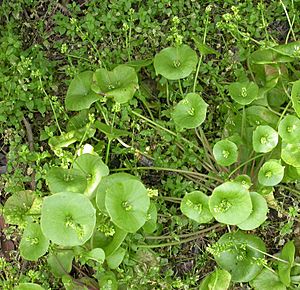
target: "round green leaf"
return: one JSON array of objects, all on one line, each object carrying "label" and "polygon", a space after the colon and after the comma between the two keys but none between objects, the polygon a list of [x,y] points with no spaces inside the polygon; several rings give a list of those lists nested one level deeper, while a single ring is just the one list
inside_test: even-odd
[{"label": "round green leaf", "polygon": [[106,96],[114,98],[115,102],[122,104],[128,102],[133,96],[138,87],[138,78],[135,69],[129,66],[125,65],[120,65],[116,67],[110,72],[103,68],[96,70],[93,77],[93,83],[92,87],[93,91],[99,94],[105,94]]},{"label": "round green leaf", "polygon": [[276,290],[286,290],[286,286],[280,281],[278,275],[268,269],[263,269],[250,283],[254,290],[271,290],[269,289]]},{"label": "round green leaf", "polygon": [[251,179],[248,175],[244,174],[245,175],[237,175],[239,176],[235,177],[234,182],[241,184],[241,185],[247,189],[249,189],[252,185]]},{"label": "round green leaf", "polygon": [[80,170],[81,172],[87,176],[87,186],[84,192],[84,194],[88,196],[89,197],[93,197],[94,193],[102,178],[103,177],[108,175],[109,173],[109,169],[99,156],[87,153],[81,155],[75,160],[74,165],[74,169]]},{"label": "round green leaf", "polygon": [[59,167],[53,167],[47,172],[46,177],[46,179],[49,189],[52,193],[56,193],[65,191],[70,192],[79,192],[83,193],[85,190],[87,186],[86,175],[81,171],[73,168],[71,169],[67,169]]},{"label": "round green leaf", "polygon": [[300,119],[297,117],[292,115],[288,115],[282,119],[279,124],[278,128],[278,132],[280,136],[285,142],[290,143],[299,143],[300,129]]},{"label": "round green leaf", "polygon": [[233,100],[242,105],[248,105],[258,97],[258,86],[253,82],[236,82],[231,84],[230,84],[228,88],[229,94],[232,98]]},{"label": "round green leaf", "polygon": [[176,80],[184,78],[188,76],[195,70],[198,60],[196,52],[191,48],[187,45],[183,45],[176,47],[169,47],[164,49],[157,54],[154,58],[154,66],[156,74],[160,74],[167,79],[172,80]]},{"label": "round green leaf", "polygon": [[221,185],[215,188],[209,200],[209,207],[211,212],[217,221],[227,224],[231,225],[235,225],[241,223],[247,219],[250,215],[252,210],[252,204],[249,192],[247,189],[240,184],[235,182],[226,182]]},{"label": "round green leaf", "polygon": [[147,214],[150,204],[150,200],[147,194],[147,190],[141,182],[136,180],[127,180],[125,181],[119,181],[111,185],[106,192],[105,200],[105,204],[107,211],[113,222],[120,228],[130,233],[134,233],[135,232],[144,225],[147,219]]},{"label": "round green leaf", "polygon": [[200,285],[199,290],[225,290],[229,288],[231,277],[230,273],[225,270],[221,269],[216,269],[215,271],[206,276],[204,280],[202,280]]},{"label": "round green leaf", "polygon": [[85,71],[76,76],[71,82],[68,89],[65,101],[66,109],[73,111],[79,111],[83,109],[88,109],[91,105],[91,104],[100,99],[100,96],[91,90],[91,86],[93,77],[93,71]]},{"label": "round green leaf", "polygon": [[200,96],[199,94],[194,93],[190,93],[175,106],[172,116],[176,125],[181,128],[195,128],[201,125],[204,121],[206,117],[207,107],[209,106],[205,102]]},{"label": "round green leaf", "polygon": [[289,144],[283,141],[282,144],[281,159],[286,163],[292,166],[296,167],[300,167],[300,152],[299,147],[300,149],[300,143],[297,143]]},{"label": "round green leaf", "polygon": [[198,191],[194,191],[194,192],[187,193],[184,197],[181,202],[180,208],[183,214],[199,223],[206,223],[210,222],[213,218],[213,217],[209,209],[208,200],[209,202],[209,197],[202,192]]},{"label": "round green leaf", "polygon": [[84,260],[92,260],[98,263],[102,264],[104,262],[105,258],[105,253],[103,249],[101,248],[94,248],[88,252],[84,254]]},{"label": "round green leaf", "polygon": [[243,222],[237,225],[240,229],[245,230],[252,230],[259,227],[267,218],[268,208],[267,202],[266,202],[265,198],[258,193],[254,192],[250,192],[250,195],[252,203],[252,211],[249,217]]},{"label": "round green leaf", "polygon": [[253,148],[255,152],[259,152],[264,153],[269,152],[275,148],[277,146],[278,142],[278,135],[276,131],[271,127],[267,125],[263,125],[265,126],[258,126],[253,133]]},{"label": "round green leaf", "polygon": [[44,288],[37,284],[33,283],[20,283],[20,284],[12,289],[17,290],[45,290]]},{"label": "round green leaf", "polygon": [[253,126],[264,125],[269,125],[273,128],[276,128],[279,118],[276,114],[267,109],[266,107],[262,106],[253,106],[255,105],[248,107],[245,109],[247,121]]},{"label": "round green leaf", "polygon": [[137,180],[139,179],[135,176],[125,173],[117,173],[110,175],[102,178],[102,179],[96,190],[96,202],[98,209],[102,212],[106,212],[105,203],[105,198],[107,190],[115,183],[118,182],[125,182],[128,180]]},{"label": "round green leaf", "polygon": [[281,165],[279,161],[275,160],[270,160],[266,162],[265,162],[263,166],[260,169],[258,175],[258,179],[259,183],[265,186],[274,186],[281,182],[283,178],[284,174],[284,166]]},{"label": "round green leaf", "polygon": [[224,166],[228,166],[236,162],[238,158],[238,149],[236,145],[236,144],[231,141],[227,140],[221,140],[216,143],[213,148],[213,154],[215,159],[218,164]]},{"label": "round green leaf", "polygon": [[39,224],[35,223],[29,223],[26,227],[23,233],[21,241],[19,247],[20,250],[20,254],[24,259],[32,261],[36,261],[47,252],[49,244],[49,240],[43,234]]},{"label": "round green leaf", "polygon": [[89,199],[85,196],[79,193],[62,192],[45,198],[42,206],[41,215],[41,227],[45,236],[50,239],[53,243],[64,246],[75,246],[84,244],[92,235],[95,225],[96,219],[95,210]]},{"label": "round green leaf", "polygon": [[214,254],[214,257],[218,265],[230,273],[232,277],[232,281],[237,282],[246,282],[250,281],[262,270],[263,266],[258,264],[255,260],[265,257],[260,251],[266,252],[266,249],[264,243],[259,237],[239,231],[238,232],[225,234],[221,237],[217,243],[219,244],[221,249],[225,249],[218,254]]}]

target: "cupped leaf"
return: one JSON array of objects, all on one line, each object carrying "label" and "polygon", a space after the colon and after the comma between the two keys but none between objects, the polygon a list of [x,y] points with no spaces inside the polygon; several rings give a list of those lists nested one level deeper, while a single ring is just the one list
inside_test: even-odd
[{"label": "cupped leaf", "polygon": [[143,230],[148,234],[152,233],[156,230],[157,224],[157,209],[155,203],[151,202],[150,201],[150,205],[147,216],[147,220],[143,226]]},{"label": "cupped leaf", "polygon": [[65,101],[66,109],[73,111],[79,111],[84,109],[88,109],[94,102],[100,99],[100,96],[93,91],[92,92],[91,88],[93,77],[93,71],[86,71],[77,75],[71,82],[68,89]]},{"label": "cupped leaf", "polygon": [[238,232],[225,234],[221,237],[217,243],[223,251],[218,254],[214,254],[214,257],[218,265],[230,273],[232,278],[232,281],[237,282],[249,282],[262,270],[263,266],[256,263],[256,260],[265,257],[261,252],[265,252],[266,250],[264,243],[259,237],[239,231]]},{"label": "cupped leaf", "polygon": [[47,262],[50,267],[51,272],[54,276],[58,278],[63,276],[71,272],[72,266],[72,262],[74,258],[74,253],[72,250],[64,249],[63,250],[49,254],[47,261]]},{"label": "cupped leaf", "polygon": [[227,140],[221,140],[216,143],[213,148],[213,154],[215,159],[218,164],[224,166],[228,166],[236,162],[238,158],[238,149],[235,143],[231,141]]},{"label": "cupped leaf", "polygon": [[228,87],[229,95],[231,96],[233,100],[242,105],[248,105],[258,97],[258,86],[253,82],[237,82],[230,84]]},{"label": "cupped leaf", "polygon": [[199,289],[200,290],[224,290],[228,289],[230,284],[231,278],[231,274],[225,270],[223,269],[216,269],[215,271],[211,273],[207,276],[205,278],[201,283]]},{"label": "cupped leaf", "polygon": [[282,166],[278,160],[270,160],[266,162],[265,162],[263,166],[260,169],[258,175],[258,179],[259,183],[265,186],[274,186],[280,183],[283,178],[284,174],[284,166]]},{"label": "cupped leaf", "polygon": [[46,289],[41,286],[35,283],[20,283],[19,285],[13,288],[13,290],[44,290]]},{"label": "cupped leaf", "polygon": [[7,223],[17,225],[25,225],[23,224],[32,219],[27,214],[30,210],[33,204],[35,197],[32,191],[26,190],[27,191],[22,191],[14,193],[14,194],[7,199],[4,205],[3,210],[3,214]]},{"label": "cupped leaf", "polygon": [[296,167],[300,167],[300,149],[299,151],[300,146],[300,142],[298,143],[289,144],[283,141],[282,144],[281,157],[284,162],[292,166]]},{"label": "cupped leaf", "polygon": [[249,123],[253,126],[264,125],[268,125],[275,129],[277,125],[279,118],[276,114],[270,111],[270,110],[263,106],[254,106],[254,105],[245,109],[246,115],[246,117]]},{"label": "cupped leaf", "polygon": [[254,290],[271,290],[269,289],[276,290],[285,290],[287,289],[285,285],[280,281],[278,275],[268,269],[263,269],[250,283]]},{"label": "cupped leaf", "polygon": [[139,181],[135,180],[128,180],[124,181],[119,181],[111,185],[106,192],[105,201],[105,206],[109,215],[114,223],[120,228],[130,233],[134,233],[135,232],[144,225],[147,219],[147,214],[150,204],[150,200],[148,196],[147,191],[143,184]]},{"label": "cupped leaf", "polygon": [[92,154],[86,153],[81,155],[75,160],[74,165],[74,169],[76,169],[80,171],[87,176],[87,186],[84,192],[84,194],[88,196],[89,197],[93,197],[94,193],[102,178],[103,177],[108,175],[109,174],[109,170],[107,166],[102,160],[99,156]]},{"label": "cupped leaf", "polygon": [[121,104],[128,102],[133,96],[138,87],[138,78],[135,69],[129,66],[125,65],[120,65],[116,67],[111,71],[109,71],[103,68],[99,69],[94,73],[93,78],[92,90],[98,94],[103,94],[109,97],[113,97],[115,101]]},{"label": "cupped leaf", "polygon": [[278,132],[280,136],[285,142],[290,143],[299,143],[300,139],[299,137],[300,135],[300,119],[297,117],[292,115],[288,115],[285,117],[280,122],[278,128]]},{"label": "cupped leaf", "polygon": [[291,93],[291,98],[293,106],[294,109],[298,117],[300,117],[300,80],[293,82],[293,85]]},{"label": "cupped leaf", "polygon": [[187,216],[189,218],[199,223],[206,223],[210,222],[213,218],[213,216],[210,211],[208,203],[209,199],[207,195],[202,192],[198,191],[192,191],[194,192],[187,193],[184,197],[181,202],[180,208],[183,214]]},{"label": "cupped leaf", "polygon": [[207,108],[208,106],[205,101],[201,98],[199,94],[194,93],[190,93],[175,106],[172,116],[176,125],[180,128],[189,128],[187,129],[195,128],[201,125],[204,121],[206,117]]},{"label": "cupped leaf", "polygon": [[92,250],[88,251],[88,252],[83,254],[83,259],[85,262],[89,260],[92,260],[100,264],[102,264],[104,262],[105,258],[105,253],[103,249],[101,248],[93,248]]},{"label": "cupped leaf", "polygon": [[245,230],[252,230],[259,227],[267,218],[268,208],[267,202],[263,196],[256,192],[250,192],[250,195],[252,203],[252,211],[249,217],[243,222],[237,225],[240,229]]},{"label": "cupped leaf", "polygon": [[75,246],[84,244],[92,235],[95,226],[96,218],[95,213],[96,211],[89,199],[86,196],[79,193],[62,192],[51,196],[45,197],[43,203],[41,213],[41,227],[44,235],[54,243],[63,246]]},{"label": "cupped leaf", "polygon": [[234,225],[239,224],[243,222],[250,216],[252,209],[252,204],[249,192],[247,189],[240,184],[235,182],[226,182],[221,185],[215,188],[209,200],[209,207],[211,212],[217,221],[227,224]]},{"label": "cupped leaf", "polygon": [[19,246],[20,252],[20,254],[24,259],[32,261],[36,261],[47,252],[49,244],[49,240],[46,238],[42,232],[40,225],[36,223],[29,223],[26,227],[23,233],[21,241]]},{"label": "cupped leaf", "polygon": [[252,185],[251,179],[248,175],[244,174],[242,175],[237,175],[239,176],[235,177],[234,182],[239,183],[244,187],[247,189],[249,189]]},{"label": "cupped leaf", "polygon": [[253,148],[255,152],[267,153],[274,149],[277,146],[278,142],[278,135],[276,131],[271,127],[267,125],[262,125],[257,127],[253,133]]},{"label": "cupped leaf", "polygon": [[52,193],[56,193],[65,191],[70,192],[79,192],[83,193],[85,190],[87,186],[86,175],[81,171],[73,168],[71,169],[67,169],[59,167],[53,167],[47,172],[46,177],[46,179],[49,189]]},{"label": "cupped leaf", "polygon": [[196,52],[191,48],[187,45],[183,45],[176,47],[169,47],[164,49],[157,54],[154,58],[154,66],[156,74],[160,74],[167,79],[172,80],[176,80],[184,78],[188,76],[195,70],[198,60]]},{"label": "cupped leaf", "polygon": [[125,182],[128,180],[137,180],[139,179],[135,176],[125,173],[117,173],[110,175],[102,178],[102,179],[96,190],[96,202],[98,209],[102,212],[106,212],[105,203],[105,198],[107,190],[115,183],[120,182]]},{"label": "cupped leaf", "polygon": [[280,259],[284,260],[288,263],[284,263],[279,261],[278,268],[278,272],[280,280],[287,286],[290,286],[291,280],[291,269],[292,269],[295,257],[295,246],[293,241],[288,241],[284,246],[280,254]]}]

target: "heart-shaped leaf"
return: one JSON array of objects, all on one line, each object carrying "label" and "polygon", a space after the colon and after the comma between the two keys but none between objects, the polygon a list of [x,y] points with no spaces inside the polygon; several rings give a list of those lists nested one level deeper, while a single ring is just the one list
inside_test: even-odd
[{"label": "heart-shaped leaf", "polygon": [[209,202],[209,197],[202,192],[198,191],[192,191],[194,192],[187,193],[184,197],[181,202],[180,208],[183,214],[199,223],[206,223],[210,222],[213,218],[213,217],[209,209],[208,200]]},{"label": "heart-shaped leaf", "polygon": [[36,261],[47,252],[49,244],[49,240],[43,234],[39,224],[35,223],[29,223],[26,227],[23,233],[19,248],[20,250],[20,254],[24,259],[32,261]]},{"label": "heart-shaped leaf", "polygon": [[297,117],[292,115],[288,115],[282,119],[279,124],[278,128],[278,132],[280,136],[285,142],[290,143],[299,143],[300,139],[299,140],[300,132],[300,119]]},{"label": "heart-shaped leaf", "polygon": [[78,193],[62,192],[51,196],[45,197],[43,203],[41,213],[41,227],[44,235],[54,243],[63,246],[75,246],[84,244],[92,235],[95,225],[96,219],[95,210],[89,199],[85,195]]},{"label": "heart-shaped leaf", "polygon": [[233,83],[228,86],[229,95],[231,96],[233,100],[242,105],[247,105],[254,101],[258,96],[258,87],[255,82],[250,82],[246,81],[248,82],[237,82]]},{"label": "heart-shaped leaf", "polygon": [[267,219],[268,207],[267,203],[264,197],[258,193],[254,192],[250,192],[250,195],[252,203],[252,211],[249,217],[243,222],[237,225],[240,229],[245,230],[252,230],[259,227],[263,222]]},{"label": "heart-shaped leaf", "polygon": [[187,129],[195,128],[201,125],[204,121],[206,117],[207,108],[208,106],[204,100],[198,94],[190,93],[182,100],[176,105],[172,114],[174,121],[179,128],[189,128]]},{"label": "heart-shaped leaf", "polygon": [[231,141],[227,140],[221,140],[216,143],[213,148],[213,155],[215,159],[218,164],[224,166],[228,166],[236,162],[238,158],[238,149],[236,145],[236,144]]},{"label": "heart-shaped leaf", "polygon": [[278,160],[270,160],[266,162],[265,162],[263,166],[260,169],[258,175],[258,179],[259,183],[265,186],[274,186],[281,182],[283,178],[284,174],[284,166],[282,166]]},{"label": "heart-shaped leaf", "polygon": [[148,196],[147,191],[143,184],[139,181],[130,179],[125,181],[119,181],[113,184],[107,189],[105,199],[105,206],[110,217],[113,222],[120,228],[130,233],[134,233],[135,232],[144,225],[147,219],[147,214],[150,204],[150,200]]},{"label": "heart-shaped leaf", "polygon": [[195,70],[198,60],[196,52],[191,48],[187,45],[183,45],[176,47],[169,47],[164,49],[157,54],[154,58],[154,66],[156,74],[160,74],[167,79],[172,80],[176,80],[184,78],[188,76]]},{"label": "heart-shaped leaf", "polygon": [[252,137],[253,144],[253,148],[255,152],[267,153],[274,149],[277,145],[278,141],[278,135],[276,131],[271,127],[267,125],[262,125],[257,127],[253,133],[253,139]]},{"label": "heart-shaped leaf", "polygon": [[91,88],[93,77],[93,71],[86,71],[77,75],[71,82],[68,89],[65,101],[66,109],[73,111],[79,111],[84,109],[88,109],[94,102],[100,99],[100,96],[93,91],[92,92]]},{"label": "heart-shaped leaf", "polygon": [[97,70],[94,74],[93,79],[92,90],[98,94],[105,94],[106,96],[114,98],[115,101],[121,104],[129,101],[133,96],[138,87],[138,78],[135,69],[129,66],[125,65],[120,65],[116,67],[110,72],[103,68]]},{"label": "heart-shaped leaf", "polygon": [[223,223],[232,225],[236,225],[241,223],[245,221],[250,215],[252,211],[252,203],[249,192],[247,189],[240,184],[235,182],[226,182],[221,185],[215,188],[209,200],[209,207],[211,212],[217,221]]},{"label": "heart-shaped leaf", "polygon": [[256,263],[256,260],[265,257],[260,251],[265,252],[266,250],[264,243],[259,237],[239,231],[238,232],[225,234],[219,239],[217,243],[219,244],[221,249],[224,248],[223,252],[213,255],[218,265],[230,273],[232,278],[232,281],[237,282],[249,282],[262,270],[263,266]]}]

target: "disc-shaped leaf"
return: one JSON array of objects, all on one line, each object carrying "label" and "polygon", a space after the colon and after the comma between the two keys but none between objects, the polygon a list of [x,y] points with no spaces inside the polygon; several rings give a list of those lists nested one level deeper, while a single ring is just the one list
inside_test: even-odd
[{"label": "disc-shaped leaf", "polygon": [[266,252],[266,249],[264,243],[259,237],[239,231],[238,232],[225,234],[221,237],[217,243],[222,247],[223,244],[225,250],[221,252],[220,255],[214,255],[215,260],[220,267],[226,270],[230,273],[232,277],[232,281],[237,282],[246,282],[250,281],[262,270],[263,266],[256,263],[256,260],[265,257],[260,251]]},{"label": "disc-shaped leaf", "polygon": [[14,193],[14,194],[7,199],[4,205],[3,212],[6,222],[10,224],[21,225],[22,225],[27,221],[31,219],[27,214],[32,206],[35,198],[33,192],[32,192],[28,190],[26,191],[22,191]]},{"label": "disc-shaped leaf", "polygon": [[284,260],[288,263],[284,263],[279,261],[278,268],[278,272],[280,280],[287,286],[290,286],[291,280],[291,269],[293,266],[294,261],[295,257],[295,246],[293,241],[288,241],[284,246],[280,254],[280,259]]},{"label": "disc-shaped leaf", "polygon": [[247,189],[249,189],[252,185],[251,179],[248,175],[242,174],[244,175],[238,175],[234,180],[234,182],[239,183],[244,187]]},{"label": "disc-shaped leaf", "polygon": [[243,222],[250,216],[252,209],[252,204],[249,192],[247,189],[240,184],[235,182],[226,182],[221,185],[215,188],[209,200],[209,207],[211,212],[217,221],[227,224],[234,225],[239,224]]},{"label": "disc-shaped leaf", "polygon": [[176,80],[184,78],[188,76],[195,70],[198,60],[196,52],[191,48],[187,45],[183,45],[176,47],[169,47],[164,49],[157,54],[154,58],[154,66],[156,74],[160,74],[167,79],[172,80]]},{"label": "disc-shaped leaf", "polygon": [[188,128],[188,129],[197,127],[203,123],[206,117],[207,108],[208,106],[205,101],[201,98],[199,94],[194,93],[190,93],[175,106],[172,116],[176,125],[181,128]]},{"label": "disc-shaped leaf", "polygon": [[298,117],[300,117],[300,80],[299,80],[295,82],[294,81],[291,94],[291,98],[293,106],[294,109]]},{"label": "disc-shaped leaf", "polygon": [[84,194],[88,196],[88,197],[92,197],[94,193],[102,178],[103,177],[108,175],[109,174],[109,170],[107,166],[102,160],[99,156],[87,153],[81,155],[75,160],[74,165],[74,169],[80,170],[81,172],[87,176],[87,186],[84,192]]},{"label": "disc-shaped leaf", "polygon": [[209,202],[209,197],[205,194],[203,192],[197,191],[192,191],[194,192],[187,193],[184,197],[181,202],[180,208],[183,214],[185,215],[189,218],[199,223],[206,223],[210,222],[213,218],[213,217],[209,209],[208,200]]},{"label": "disc-shaped leaf", "polygon": [[84,244],[92,235],[96,223],[95,209],[90,201],[86,196],[79,193],[62,192],[45,198],[42,206],[41,215],[41,227],[44,235],[54,243],[63,246],[75,246]]},{"label": "disc-shaped leaf", "polygon": [[13,288],[13,290],[46,290],[43,287],[35,283],[20,283],[19,285]]},{"label": "disc-shaped leaf", "polygon": [[300,149],[299,151],[300,146],[300,142],[298,143],[289,144],[283,141],[282,144],[282,146],[281,157],[284,162],[295,167],[300,167]]},{"label": "disc-shaped leaf", "polygon": [[265,186],[274,186],[281,182],[283,178],[284,174],[284,166],[281,165],[279,161],[275,160],[270,160],[266,162],[265,162],[263,166],[260,169],[258,175],[258,179],[259,183]]},{"label": "disc-shaped leaf", "polygon": [[93,91],[99,94],[105,94],[106,96],[114,98],[115,101],[121,104],[129,101],[133,96],[138,87],[138,78],[135,69],[129,66],[125,65],[120,65],[116,67],[111,71],[109,71],[103,68],[96,70],[93,77],[93,83],[92,87]]},{"label": "disc-shaped leaf", "polygon": [[250,283],[254,290],[271,290],[269,289],[278,290],[285,290],[287,289],[285,285],[281,282],[277,274],[272,271],[268,269],[263,269]]},{"label": "disc-shaped leaf", "polygon": [[78,192],[83,193],[85,190],[87,186],[86,175],[81,171],[73,168],[71,169],[67,169],[59,167],[53,167],[47,172],[46,176],[46,179],[49,189],[52,193],[56,193],[65,191],[70,192]]},{"label": "disc-shaped leaf", "polygon": [[285,142],[290,143],[299,143],[300,141],[300,119],[297,117],[292,115],[288,115],[282,119],[279,124],[278,128],[278,132],[280,136]]},{"label": "disc-shaped leaf", "polygon": [[238,158],[238,149],[235,143],[231,141],[227,140],[221,140],[216,143],[213,148],[213,154],[215,159],[218,164],[224,166],[228,166],[236,162]]},{"label": "disc-shaped leaf", "polygon": [[251,106],[245,109],[246,115],[246,117],[249,123],[253,126],[264,125],[268,125],[272,127],[272,128],[276,128],[279,118],[276,114],[267,109],[266,107],[262,106]]},{"label": "disc-shaped leaf", "polygon": [[199,290],[225,290],[229,288],[231,277],[230,273],[223,269],[216,269],[215,271],[211,273],[202,280],[200,285]]},{"label": "disc-shaped leaf", "polygon": [[267,203],[264,197],[258,193],[254,192],[250,192],[250,195],[252,203],[252,211],[249,217],[243,222],[237,225],[240,229],[245,230],[252,230],[259,227],[263,222],[267,219],[268,207]]},{"label": "disc-shaped leaf", "polygon": [[278,142],[278,135],[276,131],[271,127],[267,125],[258,126],[253,133],[253,148],[255,152],[259,152],[264,153],[269,152],[275,148],[277,146]]},{"label": "disc-shaped leaf", "polygon": [[232,98],[233,100],[242,105],[248,105],[258,97],[258,86],[253,82],[236,82],[231,84],[230,84],[228,88],[229,94]]},{"label": "disc-shaped leaf", "polygon": [[118,182],[125,182],[128,180],[137,180],[139,179],[135,176],[125,173],[117,173],[110,175],[102,178],[102,179],[96,190],[96,202],[98,209],[102,212],[106,212],[105,203],[105,198],[107,190],[115,183]]},{"label": "disc-shaped leaf", "polygon": [[51,272],[54,276],[58,278],[63,276],[70,272],[72,268],[72,262],[74,258],[74,254],[73,250],[63,249],[63,250],[56,252],[50,253],[48,257],[47,262],[50,267]]},{"label": "disc-shaped leaf", "polygon": [[36,223],[29,223],[26,227],[23,233],[21,241],[19,247],[21,256],[25,259],[28,260],[32,261],[36,261],[47,252],[49,244],[49,240],[46,238],[42,232],[40,225]]},{"label": "disc-shaped leaf", "polygon": [[125,181],[119,181],[111,185],[106,192],[105,201],[105,205],[108,213],[112,220],[117,226],[125,231],[132,233],[136,232],[140,228],[144,225],[147,219],[147,214],[150,204],[150,200],[148,196],[147,191],[143,184],[139,181],[135,180],[127,180]]},{"label": "disc-shaped leaf", "polygon": [[91,105],[91,104],[100,99],[100,96],[91,90],[91,86],[93,78],[93,71],[86,71],[77,75],[71,82],[68,89],[65,101],[66,109],[73,111],[79,111],[83,109],[88,109]]}]

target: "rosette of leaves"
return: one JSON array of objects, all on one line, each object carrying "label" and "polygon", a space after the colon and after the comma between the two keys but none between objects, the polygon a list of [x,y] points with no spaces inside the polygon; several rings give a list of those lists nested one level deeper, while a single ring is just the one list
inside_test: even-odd
[{"label": "rosette of leaves", "polygon": [[267,202],[266,202],[265,198],[258,193],[256,192],[250,192],[250,194],[252,205],[252,211],[249,217],[243,222],[237,225],[240,229],[245,230],[252,230],[259,227],[267,218],[268,208]]},{"label": "rosette of leaves", "polygon": [[213,148],[213,155],[215,159],[218,164],[224,166],[228,166],[236,162],[238,158],[238,149],[235,143],[229,140],[221,140],[216,143]]},{"label": "rosette of leaves", "polygon": [[189,218],[199,223],[206,223],[210,222],[213,218],[213,216],[210,211],[208,203],[209,199],[207,195],[202,192],[198,191],[192,191],[194,192],[187,193],[183,198],[181,202],[180,208],[183,214],[185,215]]},{"label": "rosette of leaves", "polygon": [[47,252],[49,244],[49,241],[44,235],[39,224],[35,223],[29,223],[26,227],[23,233],[21,241],[19,246],[20,252],[20,254],[24,259],[32,261],[36,261]]},{"label": "rosette of leaves", "polygon": [[228,88],[229,94],[232,98],[235,101],[239,104],[243,105],[247,105],[253,102],[258,96],[258,94],[259,90],[257,84],[253,82],[245,81],[247,82],[236,82],[229,85]]},{"label": "rosette of leaves", "polygon": [[172,116],[176,125],[180,128],[189,128],[187,129],[195,128],[201,125],[204,121],[206,117],[207,107],[208,107],[207,103],[203,100],[199,94],[194,93],[190,93],[175,106]]},{"label": "rosette of leaves", "polygon": [[254,152],[265,153],[272,151],[277,145],[278,143],[278,135],[276,131],[271,127],[267,125],[261,125],[256,128],[253,133],[253,139],[252,137],[253,145]]},{"label": "rosette of leaves", "polygon": [[167,79],[172,80],[176,80],[181,79],[187,77],[195,70],[198,60],[196,52],[191,48],[187,45],[180,45],[182,46],[170,47],[166,48],[161,51],[155,55],[154,60],[154,67],[157,75],[160,74]]},{"label": "rosette of leaves", "polygon": [[281,165],[279,160],[270,160],[266,162],[265,162],[258,172],[258,179],[259,183],[265,186],[274,186],[278,184],[282,181],[284,174],[284,166]]},{"label": "rosette of leaves", "polygon": [[122,104],[128,102],[134,95],[138,87],[138,78],[135,69],[129,66],[125,65],[120,65],[109,71],[103,68],[96,70],[93,76],[93,82],[91,87],[93,91],[99,95],[104,95],[108,97],[112,97],[115,102]]},{"label": "rosette of leaves", "polygon": [[51,196],[45,197],[42,205],[41,214],[41,227],[43,234],[55,244],[63,246],[75,246],[84,244],[92,236],[96,220],[96,211],[89,199],[85,195],[78,193],[62,192]]},{"label": "rosette of leaves", "polygon": [[216,269],[215,271],[211,273],[202,280],[200,285],[199,290],[224,290],[228,289],[230,284],[231,278],[231,274],[225,270],[223,269]]},{"label": "rosette of leaves", "polygon": [[297,117],[292,115],[288,115],[282,119],[279,124],[278,128],[278,132],[281,138],[287,143],[299,143],[300,141],[300,119]]},{"label": "rosette of leaves", "polygon": [[221,185],[215,188],[209,200],[209,208],[212,214],[216,220],[222,223],[233,225],[239,224],[245,221],[250,215],[252,211],[252,203],[250,195],[248,190],[243,186],[239,183],[235,182],[226,182]]},{"label": "rosette of leaves", "polygon": [[46,181],[50,191],[53,193],[64,192],[62,191],[73,192],[84,192],[87,186],[86,174],[85,174],[81,171],[73,168],[69,169],[67,169],[59,167],[54,167],[50,168],[46,175]]},{"label": "rosette of leaves", "polygon": [[254,235],[247,234],[243,232],[239,231],[234,233],[227,233],[222,236],[218,241],[215,247],[217,251],[213,251],[214,257],[218,265],[230,273],[232,281],[237,282],[249,282],[262,270],[263,266],[255,261],[258,259],[262,259],[266,250],[264,243],[260,238]]}]

